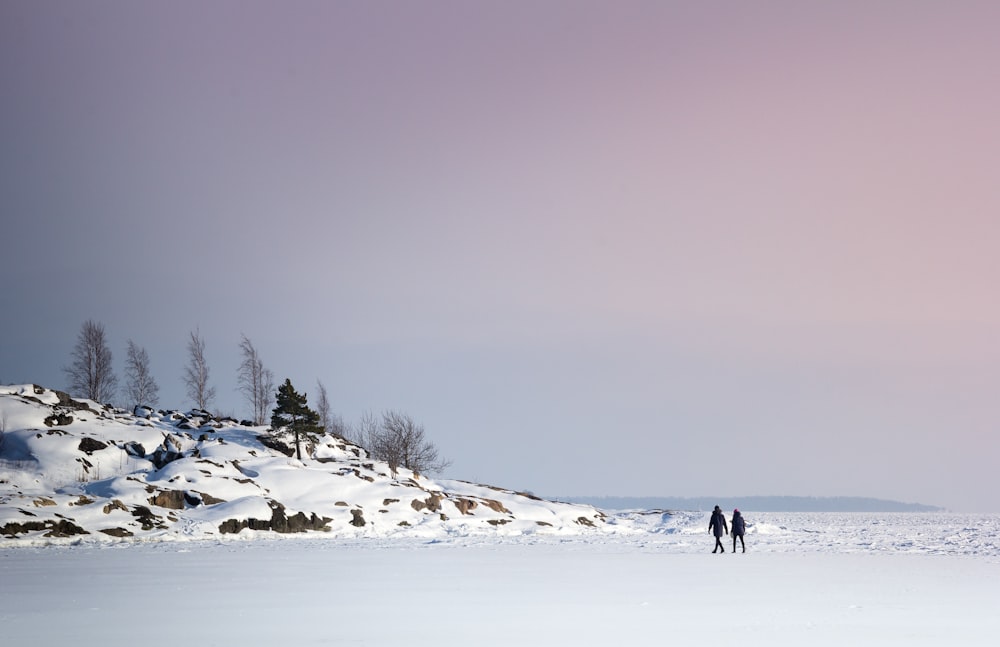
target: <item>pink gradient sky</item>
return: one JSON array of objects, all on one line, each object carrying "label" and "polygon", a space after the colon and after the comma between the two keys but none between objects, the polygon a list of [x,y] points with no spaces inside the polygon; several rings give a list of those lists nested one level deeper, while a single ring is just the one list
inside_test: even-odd
[{"label": "pink gradient sky", "polygon": [[185,336],[198,325],[205,336],[223,411],[246,415],[234,389],[239,333],[247,333],[274,371],[312,393],[321,378],[348,421],[367,409],[401,408],[414,415],[454,463],[449,475],[554,495],[856,495],[916,501],[962,510],[1000,510],[1000,494],[991,479],[1000,442],[1000,300],[1000,191],[999,4],[990,2],[384,2],[38,3],[13,1],[0,4],[0,195],[5,243],[0,268],[8,283],[0,326],[0,380],[66,386],[62,371],[82,320],[102,320],[121,359],[128,337],[149,349],[167,406],[187,407],[180,381]]}]

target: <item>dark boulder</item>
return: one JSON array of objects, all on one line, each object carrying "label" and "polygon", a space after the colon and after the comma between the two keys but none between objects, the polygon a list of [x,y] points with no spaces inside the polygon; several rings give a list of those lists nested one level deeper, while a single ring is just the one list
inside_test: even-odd
[{"label": "dark boulder", "polygon": [[73,416],[66,413],[57,412],[45,418],[43,422],[48,427],[70,425],[74,420]]},{"label": "dark boulder", "polygon": [[130,456],[140,458],[144,458],[146,455],[146,450],[139,442],[131,441],[124,444],[123,447],[124,451]]},{"label": "dark boulder", "polygon": [[81,451],[89,455],[93,455],[93,452],[102,450],[108,447],[107,443],[89,437],[85,437],[80,442],[78,448]]}]

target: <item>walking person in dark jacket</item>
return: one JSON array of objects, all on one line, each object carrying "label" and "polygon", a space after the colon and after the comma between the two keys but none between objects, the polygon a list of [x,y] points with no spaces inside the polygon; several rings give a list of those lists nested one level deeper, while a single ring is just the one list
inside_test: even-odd
[{"label": "walking person in dark jacket", "polygon": [[712,514],[709,526],[709,532],[714,534],[716,540],[716,544],[713,550],[713,554],[719,551],[724,555],[725,549],[721,542],[721,537],[728,534],[727,522],[719,506],[716,505]]},{"label": "walking person in dark jacket", "polygon": [[734,509],[731,523],[733,542],[733,553],[736,553],[736,541],[738,537],[742,548],[742,552],[746,553],[744,539],[745,529],[745,521],[742,515],[738,509]]}]

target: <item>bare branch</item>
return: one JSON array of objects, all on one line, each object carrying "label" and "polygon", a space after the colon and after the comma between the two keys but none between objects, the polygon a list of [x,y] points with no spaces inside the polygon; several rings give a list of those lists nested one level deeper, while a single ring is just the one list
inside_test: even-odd
[{"label": "bare branch", "polygon": [[253,425],[260,426],[266,424],[267,415],[274,401],[274,382],[273,373],[264,367],[263,363],[256,349],[244,333],[239,346],[243,358],[238,371],[238,389],[251,407]]},{"label": "bare branch", "polygon": [[137,406],[155,406],[159,400],[158,392],[159,388],[150,371],[150,361],[145,348],[139,347],[129,338],[127,347],[126,366],[126,377],[125,394],[128,399],[128,403],[134,411]]},{"label": "bare branch", "polygon": [[188,344],[189,362],[185,370],[183,381],[187,388],[187,394],[200,410],[206,410],[215,396],[215,388],[208,385],[209,369],[204,355],[205,345],[204,340],[200,337],[200,333],[197,329],[191,332]]},{"label": "bare branch", "polygon": [[369,413],[363,418],[360,424],[363,431],[364,446],[368,449],[373,458],[387,462],[394,477],[400,465],[416,473],[440,472],[449,466],[451,462],[441,458],[435,445],[426,439],[423,426],[416,423],[409,415],[390,410],[383,413],[380,421],[376,421]]},{"label": "bare branch", "polygon": [[64,369],[69,379],[69,390],[75,394],[102,403],[107,403],[113,398],[117,390],[117,379],[112,368],[112,354],[107,345],[105,331],[103,325],[88,319],[82,327],[72,354],[72,363]]}]

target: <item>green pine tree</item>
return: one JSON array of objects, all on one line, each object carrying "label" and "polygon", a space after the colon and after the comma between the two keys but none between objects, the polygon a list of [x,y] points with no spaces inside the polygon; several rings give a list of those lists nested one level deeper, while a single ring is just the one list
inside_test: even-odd
[{"label": "green pine tree", "polygon": [[294,388],[289,378],[278,388],[276,398],[276,408],[272,410],[271,427],[275,432],[283,428],[293,431],[297,458],[301,461],[301,439],[312,437],[321,431],[318,414],[307,406],[307,397],[305,393],[299,394]]}]

